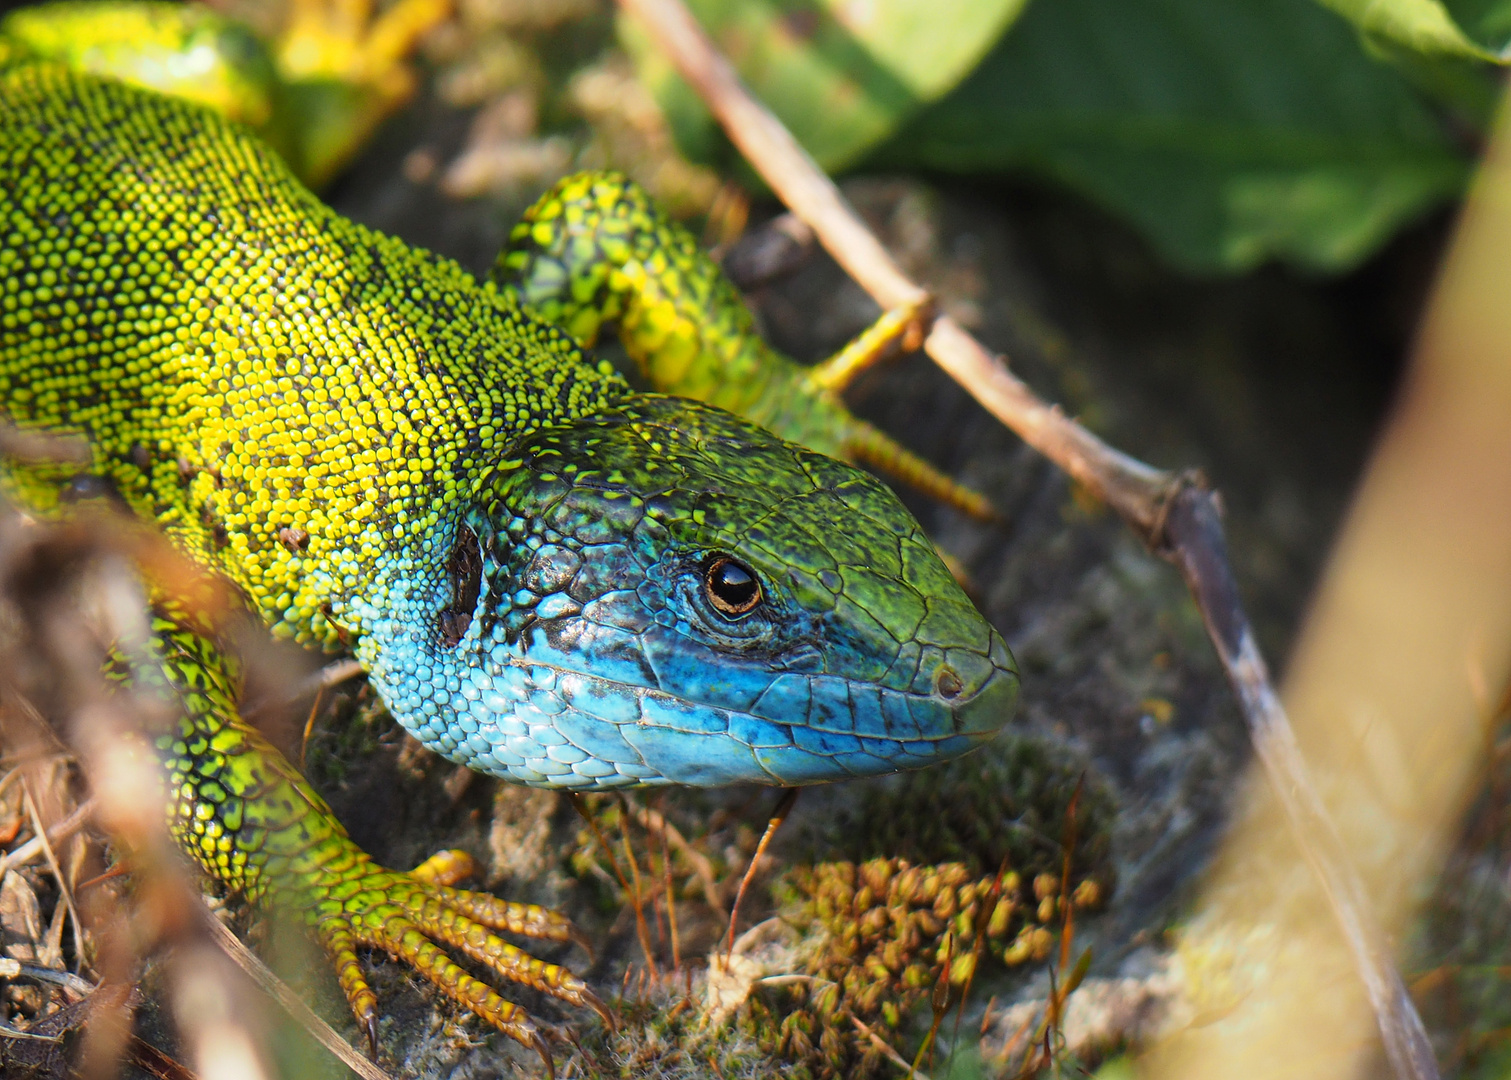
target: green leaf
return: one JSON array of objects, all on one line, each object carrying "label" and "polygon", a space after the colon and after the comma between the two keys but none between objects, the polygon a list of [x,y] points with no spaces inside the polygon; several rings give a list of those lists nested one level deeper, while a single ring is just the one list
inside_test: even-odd
[{"label": "green leaf", "polygon": [[1486,132],[1501,87],[1486,74],[1493,70],[1485,63],[1505,64],[1511,57],[1511,0],[1317,0],[1355,23],[1369,52],[1395,66],[1415,87],[1448,109],[1460,123]]},{"label": "green leaf", "polygon": [[[689,7],[757,96],[770,106],[825,169],[841,169],[892,134],[907,119],[954,87],[982,58],[1020,12],[1026,0],[949,0],[947,10],[918,0],[691,0]],[[710,117],[635,20],[620,17],[620,35],[642,78],[659,99],[685,152],[704,161],[715,155],[718,137]]]},{"label": "green leaf", "polygon": [[1498,59],[1495,53],[1472,40],[1455,20],[1445,5],[1437,0],[1317,0],[1351,21],[1367,36],[1427,55],[1445,55],[1493,61]]},{"label": "green leaf", "polygon": [[1368,39],[1382,46],[1387,55],[1396,50],[1424,57],[1449,57],[1504,64],[1511,60],[1511,0],[1317,0],[1352,21]]},{"label": "green leaf", "polygon": [[1462,26],[1470,39],[1496,51],[1498,61],[1507,61],[1506,51],[1511,42],[1511,0],[1447,0],[1447,6],[1458,25]]},{"label": "green leaf", "polygon": [[1433,115],[1395,71],[1363,54],[1350,27],[1309,0],[1039,0],[965,82],[914,120],[874,156],[871,163],[972,173],[1026,170],[1073,188],[1141,230],[1169,262],[1197,272],[1240,271],[1275,257],[1317,270],[1343,271],[1371,253],[1405,222],[1460,192],[1469,168]]}]

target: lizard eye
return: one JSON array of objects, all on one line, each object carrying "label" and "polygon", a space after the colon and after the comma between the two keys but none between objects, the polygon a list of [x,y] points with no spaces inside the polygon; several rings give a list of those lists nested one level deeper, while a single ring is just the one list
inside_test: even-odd
[{"label": "lizard eye", "polygon": [[710,603],[718,612],[729,617],[739,617],[747,614],[756,608],[762,600],[762,593],[759,581],[752,570],[726,556],[716,556],[707,562],[703,570],[703,577],[705,592]]}]

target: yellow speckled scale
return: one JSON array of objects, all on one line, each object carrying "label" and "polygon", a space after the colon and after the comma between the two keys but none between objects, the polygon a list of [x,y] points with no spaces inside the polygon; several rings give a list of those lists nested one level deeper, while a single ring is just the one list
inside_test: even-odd
[{"label": "yellow speckled scale", "polygon": [[[455,505],[509,436],[601,405],[623,388],[606,368],[590,366],[569,339],[521,315],[455,264],[340,218],[297,184],[267,147],[209,111],[38,64],[0,73],[0,116],[7,116],[0,156],[0,395],[19,424],[90,434],[96,448],[95,470],[179,543],[240,585],[277,633],[330,645],[361,626],[362,612],[349,603],[354,586],[379,581],[378,557],[425,547],[444,507]],[[44,510],[59,499],[59,476],[33,475],[25,493],[27,503]],[[82,129],[111,131],[109,144],[91,146],[74,133]]]}]

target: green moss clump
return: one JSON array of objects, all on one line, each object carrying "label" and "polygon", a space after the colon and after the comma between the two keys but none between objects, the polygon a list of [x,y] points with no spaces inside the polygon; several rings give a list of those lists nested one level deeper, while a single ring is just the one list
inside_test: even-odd
[{"label": "green moss clump", "polygon": [[1072,877],[1095,877],[1106,887],[1113,885],[1109,843],[1116,810],[1109,788],[1069,751],[1039,738],[1007,737],[995,745],[942,766],[870,782],[852,810],[840,815],[828,838],[832,846],[821,855],[861,862],[877,857],[905,859],[915,864],[962,863],[975,875],[995,873],[1005,862],[1025,877],[1061,872],[1065,848],[1072,847]]},{"label": "green moss clump", "polygon": [[713,1075],[729,1080],[757,1080],[785,1072],[779,1059],[752,1038],[747,1025],[712,1025],[704,1023],[698,1008],[677,989],[681,981],[675,977],[636,996],[615,998],[609,1004],[617,1020],[617,1031],[597,1024],[584,1029],[576,1043],[577,1050],[561,1072],[597,1080],[655,1077],[659,1080],[706,1080]]},{"label": "green moss clump", "polygon": [[[888,1068],[883,1050],[855,1022],[856,1018],[883,1038],[893,1037],[923,1000],[932,998],[944,1008],[958,1001],[984,961],[1012,966],[1049,957],[1064,917],[1061,876],[1045,872],[1026,882],[1015,870],[978,877],[961,861],[919,866],[900,858],[878,858],[863,863],[831,862],[800,869],[790,879],[796,898],[786,916],[819,932],[804,965],[807,978],[788,984],[786,1005],[752,998],[750,1020],[757,1038],[818,1078],[872,1076]],[[1073,884],[1069,902],[1075,910],[1099,905],[1105,890],[1092,878],[1083,878]]]},{"label": "green moss clump", "polygon": [[936,769],[871,782],[850,810],[835,816],[811,864],[792,870],[775,889],[783,917],[807,935],[801,977],[751,998],[747,1022],[753,1037],[799,1067],[794,1077],[868,1077],[896,1069],[856,1020],[900,1051],[903,1032],[921,1007],[943,1010],[957,1004],[985,964],[1001,969],[1050,958],[1068,912],[1098,908],[1111,889],[1110,835],[1115,809],[1110,791],[1067,751],[1038,740],[1019,738]]}]

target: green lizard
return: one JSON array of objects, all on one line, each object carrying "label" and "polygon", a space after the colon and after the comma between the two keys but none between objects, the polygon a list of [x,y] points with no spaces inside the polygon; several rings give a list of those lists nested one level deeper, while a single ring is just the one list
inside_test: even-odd
[{"label": "green lizard", "polygon": [[[611,369],[520,308],[513,287],[477,281],[452,262],[342,219],[312,196],[261,141],[206,108],[44,62],[18,61],[0,69],[0,405],[19,426],[86,434],[95,458],[86,474],[7,462],[3,490],[38,514],[66,513],[69,498],[108,486],[187,554],[228,579],[277,636],[354,652],[402,726],[446,757],[515,782],[584,792],[645,784],[808,783],[924,766],[979,746],[1009,720],[1018,678],[1003,640],[975,611],[896,497],[871,477],[704,404],[632,391]],[[455,1000],[551,1060],[528,1015],[461,969],[435,942],[460,950],[498,975],[603,1011],[583,981],[502,941],[493,931],[567,941],[574,931],[559,915],[380,867],[352,843],[315,791],[237,712],[238,668],[206,617],[158,595],[153,656],[121,658],[117,676],[162,689],[180,707],[179,729],[159,740],[175,835],[206,871],[262,904],[299,913],[329,952],[354,1014],[371,1032],[378,1006],[356,954],[365,945],[406,960]],[[675,294],[677,281],[713,272],[677,249],[646,284]],[[589,183],[598,210],[610,215],[635,192]],[[709,322],[750,335],[749,325],[713,311]]]}]

